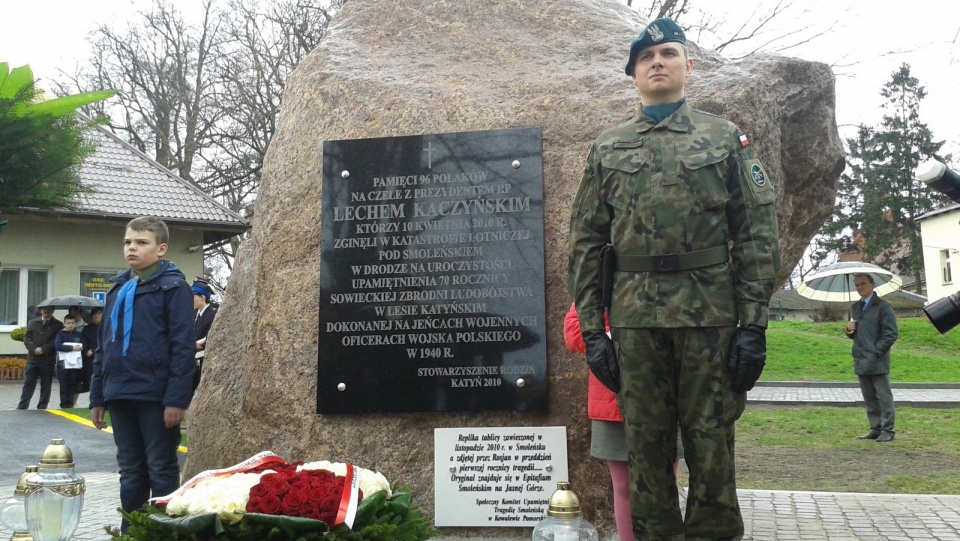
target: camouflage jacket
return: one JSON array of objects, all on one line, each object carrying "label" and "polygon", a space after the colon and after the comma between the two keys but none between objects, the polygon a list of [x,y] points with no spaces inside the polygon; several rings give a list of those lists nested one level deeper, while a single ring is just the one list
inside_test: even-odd
[{"label": "camouflage jacket", "polygon": [[698,251],[727,244],[730,258],[725,262],[677,272],[636,272],[617,266],[610,312],[610,326],[635,328],[724,326],[742,324],[767,325],[768,307],[780,261],[774,189],[747,141],[733,123],[684,105],[658,125],[638,111],[632,119],[601,134],[593,144],[573,205],[570,227],[568,287],[576,305],[583,330],[605,329],[600,305],[599,250],[610,242],[619,256],[647,256]]}]

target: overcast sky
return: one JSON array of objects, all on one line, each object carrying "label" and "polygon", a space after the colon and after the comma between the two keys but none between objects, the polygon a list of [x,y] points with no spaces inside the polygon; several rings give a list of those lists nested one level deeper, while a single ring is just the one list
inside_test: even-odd
[{"label": "overcast sky", "polygon": [[[960,163],[960,109],[956,95],[960,81],[960,19],[945,11],[948,0],[910,0],[906,11],[903,0],[791,0],[797,7],[792,7],[769,32],[770,36],[806,27],[820,30],[829,28],[827,35],[815,38],[809,43],[782,53],[832,65],[837,76],[837,118],[843,136],[853,135],[851,128],[842,127],[862,123],[873,126],[880,124],[882,114],[880,90],[902,62],[910,64],[912,73],[926,89],[928,95],[921,105],[921,120],[929,125],[936,139],[947,140],[946,150],[956,155],[954,163]],[[0,60],[15,66],[29,63],[38,78],[57,79],[59,68],[70,72],[91,53],[84,37],[101,24],[122,25],[139,10],[148,7],[151,0],[34,0],[30,2],[7,2],[3,9],[5,24],[0,36]],[[731,25],[759,18],[764,11],[754,13],[754,7],[762,0],[694,0]],[[201,0],[167,0],[189,15],[198,11]],[[765,0],[761,3],[769,8],[776,4],[776,0]]]}]

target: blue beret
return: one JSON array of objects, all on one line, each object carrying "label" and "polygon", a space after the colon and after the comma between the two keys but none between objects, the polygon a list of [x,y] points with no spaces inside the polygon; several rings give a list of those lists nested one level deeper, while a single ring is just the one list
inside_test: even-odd
[{"label": "blue beret", "polygon": [[686,40],[684,32],[681,27],[671,19],[666,17],[657,19],[649,23],[639,35],[632,41],[630,51],[629,58],[625,68],[625,73],[629,76],[633,76],[633,69],[636,58],[640,51],[646,48],[668,42],[677,42],[682,44],[686,44]]}]

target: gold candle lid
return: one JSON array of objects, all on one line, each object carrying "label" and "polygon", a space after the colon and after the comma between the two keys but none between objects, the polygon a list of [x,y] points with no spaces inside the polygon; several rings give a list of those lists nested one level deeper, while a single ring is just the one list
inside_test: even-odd
[{"label": "gold candle lid", "polygon": [[26,494],[27,478],[39,471],[38,465],[30,465],[26,467],[26,468],[24,473],[20,476],[14,492],[15,496],[23,496]]},{"label": "gold candle lid", "polygon": [[72,452],[69,447],[65,444],[65,440],[61,438],[54,438],[44,451],[39,464],[39,469],[64,468],[69,468],[74,467]]},{"label": "gold candle lid", "polygon": [[561,518],[575,518],[581,516],[579,500],[575,493],[571,490],[571,486],[569,482],[559,482],[556,490],[550,497],[547,516]]}]

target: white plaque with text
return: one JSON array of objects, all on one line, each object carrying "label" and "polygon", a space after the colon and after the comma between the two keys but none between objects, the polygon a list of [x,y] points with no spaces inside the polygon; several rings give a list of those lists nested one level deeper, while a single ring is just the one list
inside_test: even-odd
[{"label": "white plaque with text", "polygon": [[545,517],[550,497],[560,482],[569,481],[568,473],[566,427],[497,427],[435,428],[435,526],[485,527],[498,526],[534,526]]}]

